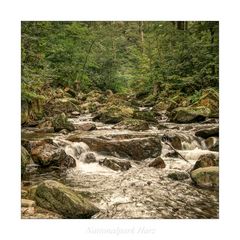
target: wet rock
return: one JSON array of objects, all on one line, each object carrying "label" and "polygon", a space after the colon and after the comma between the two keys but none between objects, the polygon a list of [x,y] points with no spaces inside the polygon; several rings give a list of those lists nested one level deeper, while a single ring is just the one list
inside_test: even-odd
[{"label": "wet rock", "polygon": [[205,154],[199,157],[198,161],[195,164],[193,168],[193,170],[200,168],[208,167],[213,166],[217,166],[217,164],[216,155],[209,153],[211,154]]},{"label": "wet rock", "polygon": [[178,158],[178,153],[175,151],[169,151],[165,156],[165,157],[174,158]]},{"label": "wet rock", "polygon": [[36,190],[35,197],[36,203],[41,207],[58,213],[62,215],[67,218],[90,218],[100,210],[86,199],[61,183],[51,180],[46,180],[39,185]]},{"label": "wet rock", "polygon": [[153,112],[149,111],[137,111],[135,110],[133,114],[133,118],[136,119],[144,120],[150,122],[156,122],[156,120]]},{"label": "wet rock", "polygon": [[144,121],[145,120],[133,119],[126,119],[122,121],[115,126],[113,127],[116,129],[126,129],[136,131],[144,131],[149,129],[149,125],[148,122]]},{"label": "wet rock", "polygon": [[66,154],[64,150],[60,148],[46,142],[42,142],[42,144],[40,145],[33,146],[31,149],[31,155],[34,162],[39,165],[44,167],[48,166],[52,166],[71,167],[75,167],[76,165],[75,159]]},{"label": "wet rock", "polygon": [[96,162],[96,158],[95,154],[91,152],[87,152],[84,157],[84,161],[85,163],[89,163]]},{"label": "wet rock", "polygon": [[31,159],[31,157],[29,153],[26,148],[25,149],[22,145],[21,147],[21,175],[23,176],[25,173],[26,171],[26,167],[29,163],[30,165]]},{"label": "wet rock", "polygon": [[36,205],[35,201],[27,199],[21,199],[21,207],[27,207],[25,208],[30,207],[35,207]]},{"label": "wet rock", "polygon": [[173,110],[170,117],[171,121],[179,123],[185,123],[200,122],[205,120],[210,114],[210,110],[206,107],[180,107]]},{"label": "wet rock", "polygon": [[99,164],[107,167],[110,168],[115,171],[125,171],[132,167],[131,166],[130,162],[126,160],[117,159],[113,159],[105,158],[105,159],[99,162]]},{"label": "wet rock", "polygon": [[93,123],[82,123],[80,124],[74,125],[75,129],[84,131],[88,131],[95,130],[96,129],[96,125]]},{"label": "wet rock", "polygon": [[132,139],[114,140],[107,140],[98,138],[84,137],[83,138],[80,134],[79,137],[75,136],[73,138],[69,136],[68,140],[78,142],[84,142],[89,146],[92,151],[95,151],[106,155],[110,155],[118,157],[128,158],[136,160],[142,160],[148,158],[156,157],[160,155],[162,150],[161,141],[159,137],[148,137]]},{"label": "wet rock", "polygon": [[156,158],[148,164],[148,167],[161,168],[165,168],[166,166],[165,162],[164,161],[161,157],[158,157]]},{"label": "wet rock", "polygon": [[55,116],[52,121],[53,125],[55,131],[58,132],[62,130],[62,129],[66,129],[70,131],[71,131],[75,130],[74,125],[70,122],[68,120],[65,114],[63,113],[60,114]]},{"label": "wet rock", "polygon": [[210,137],[206,139],[205,142],[205,143],[207,147],[210,151],[219,151],[219,138],[215,137]]},{"label": "wet rock", "polygon": [[215,136],[217,136],[218,138],[219,134],[219,127],[212,127],[214,128],[209,128],[200,130],[195,133],[196,136],[201,137],[206,139],[207,138]]},{"label": "wet rock", "polygon": [[164,134],[162,138],[163,139],[167,142],[168,142],[176,149],[181,150],[182,148],[182,143],[181,139],[178,135],[172,134],[168,133],[170,134]]},{"label": "wet rock", "polygon": [[218,188],[219,184],[219,168],[215,166],[213,166],[209,167],[199,168],[193,171],[192,171],[190,175],[192,180],[197,186],[205,188]]},{"label": "wet rock", "polygon": [[184,180],[189,178],[189,174],[187,172],[183,171],[175,171],[177,172],[170,173],[169,172],[168,177],[174,180]]}]

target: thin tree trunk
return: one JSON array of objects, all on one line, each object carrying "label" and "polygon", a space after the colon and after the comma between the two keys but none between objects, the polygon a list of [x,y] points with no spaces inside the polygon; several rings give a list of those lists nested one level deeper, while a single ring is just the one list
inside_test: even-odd
[{"label": "thin tree trunk", "polygon": [[78,78],[79,74],[77,74],[75,82],[76,84],[76,89],[79,90],[79,86],[80,88],[78,80],[81,79],[82,79],[86,66],[88,59],[89,56],[91,52],[91,50],[96,40],[94,39],[91,43],[86,56],[84,62],[82,70],[82,73],[79,79]]}]

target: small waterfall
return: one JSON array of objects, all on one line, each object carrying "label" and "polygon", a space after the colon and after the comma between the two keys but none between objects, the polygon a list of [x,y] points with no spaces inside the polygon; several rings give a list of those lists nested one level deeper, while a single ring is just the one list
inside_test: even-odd
[{"label": "small waterfall", "polygon": [[211,151],[207,150],[204,150],[197,148],[195,149],[190,151],[186,150],[180,150],[179,152],[188,160],[193,160],[197,161],[200,156],[206,154],[210,154],[210,153],[215,155],[218,159],[219,154],[220,153]]},{"label": "small waterfall", "polygon": [[81,160],[81,155],[86,152],[90,150],[89,149],[88,145],[83,142],[75,142],[71,143],[72,144],[66,146],[65,148],[65,152],[69,155],[73,157],[76,161],[76,167],[79,167],[79,164]]}]

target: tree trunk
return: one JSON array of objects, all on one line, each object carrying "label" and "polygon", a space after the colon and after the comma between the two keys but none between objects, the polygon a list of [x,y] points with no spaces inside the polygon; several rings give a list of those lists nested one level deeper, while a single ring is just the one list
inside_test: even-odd
[{"label": "tree trunk", "polygon": [[[209,31],[210,29],[211,41],[211,51],[213,55],[214,52],[214,45],[215,31],[213,27],[210,27]],[[211,72],[214,77],[215,74],[215,65],[212,65],[211,68]]]},{"label": "tree trunk", "polygon": [[142,53],[144,53],[144,33],[143,29],[144,23],[142,20],[139,24],[140,37],[142,50]]}]

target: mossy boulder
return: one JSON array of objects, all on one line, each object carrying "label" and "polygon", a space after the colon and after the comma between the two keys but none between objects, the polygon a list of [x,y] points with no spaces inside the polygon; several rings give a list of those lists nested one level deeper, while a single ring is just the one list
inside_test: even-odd
[{"label": "mossy boulder", "polygon": [[173,180],[176,180],[181,181],[189,178],[189,174],[187,172],[183,171],[174,171],[176,172],[169,173],[168,176],[170,178]]},{"label": "mossy boulder", "polygon": [[74,125],[70,122],[68,120],[67,116],[63,113],[56,115],[52,120],[52,124],[54,128],[55,131],[58,132],[62,130],[62,129],[66,129],[70,131],[71,131],[75,130]]},{"label": "mossy boulder", "polygon": [[46,180],[39,185],[36,189],[35,196],[35,200],[38,206],[58,213],[62,215],[67,218],[77,219],[78,218],[90,218],[100,210],[89,201],[85,198],[75,192],[70,188],[56,181],[50,180]]},{"label": "mossy boulder", "polygon": [[197,162],[196,160],[195,166],[194,164],[193,170],[200,168],[208,167],[213,166],[217,166],[218,164],[218,160],[215,154],[209,153],[211,154],[207,154],[201,155],[198,160]]},{"label": "mossy boulder", "polygon": [[198,186],[204,188],[218,188],[219,186],[219,167],[216,166],[213,166],[209,167],[199,168],[193,171],[192,171],[190,175],[193,182]]},{"label": "mossy boulder", "polygon": [[209,108],[205,107],[180,107],[175,109],[174,109],[171,114],[170,119],[171,121],[179,123],[185,123],[200,122],[205,120],[209,116],[211,112]]},{"label": "mossy boulder", "polygon": [[126,129],[136,131],[144,131],[149,129],[149,125],[147,121],[143,120],[135,119],[124,119],[124,120],[117,124],[114,128],[121,129]]},{"label": "mossy boulder", "polygon": [[141,111],[135,110],[133,114],[133,118],[135,119],[144,120],[150,122],[156,122],[156,121],[155,117],[154,112],[150,111]]},{"label": "mossy boulder", "polygon": [[22,145],[21,147],[21,173],[22,177],[24,175],[26,170],[26,166],[31,162],[31,157],[29,153],[26,148],[25,149]]},{"label": "mossy boulder", "polygon": [[130,118],[133,116],[134,110],[133,108],[123,105],[119,105],[121,106],[112,106],[108,107],[108,106],[101,109],[97,115],[92,119],[95,121],[100,121],[109,124],[113,124],[118,123],[126,118]]},{"label": "mossy boulder", "polygon": [[73,98],[68,98],[64,97],[66,98],[57,98],[52,100],[45,104],[44,108],[44,112],[45,112],[47,116],[53,116],[57,114],[65,113],[66,114],[70,113],[74,111],[80,111],[79,101]]},{"label": "mossy boulder", "polygon": [[202,92],[202,96],[199,99],[195,104],[197,106],[202,106],[206,107],[210,109],[210,117],[215,117],[215,118],[219,117],[219,95],[218,91],[212,88],[211,89],[207,89]]}]

